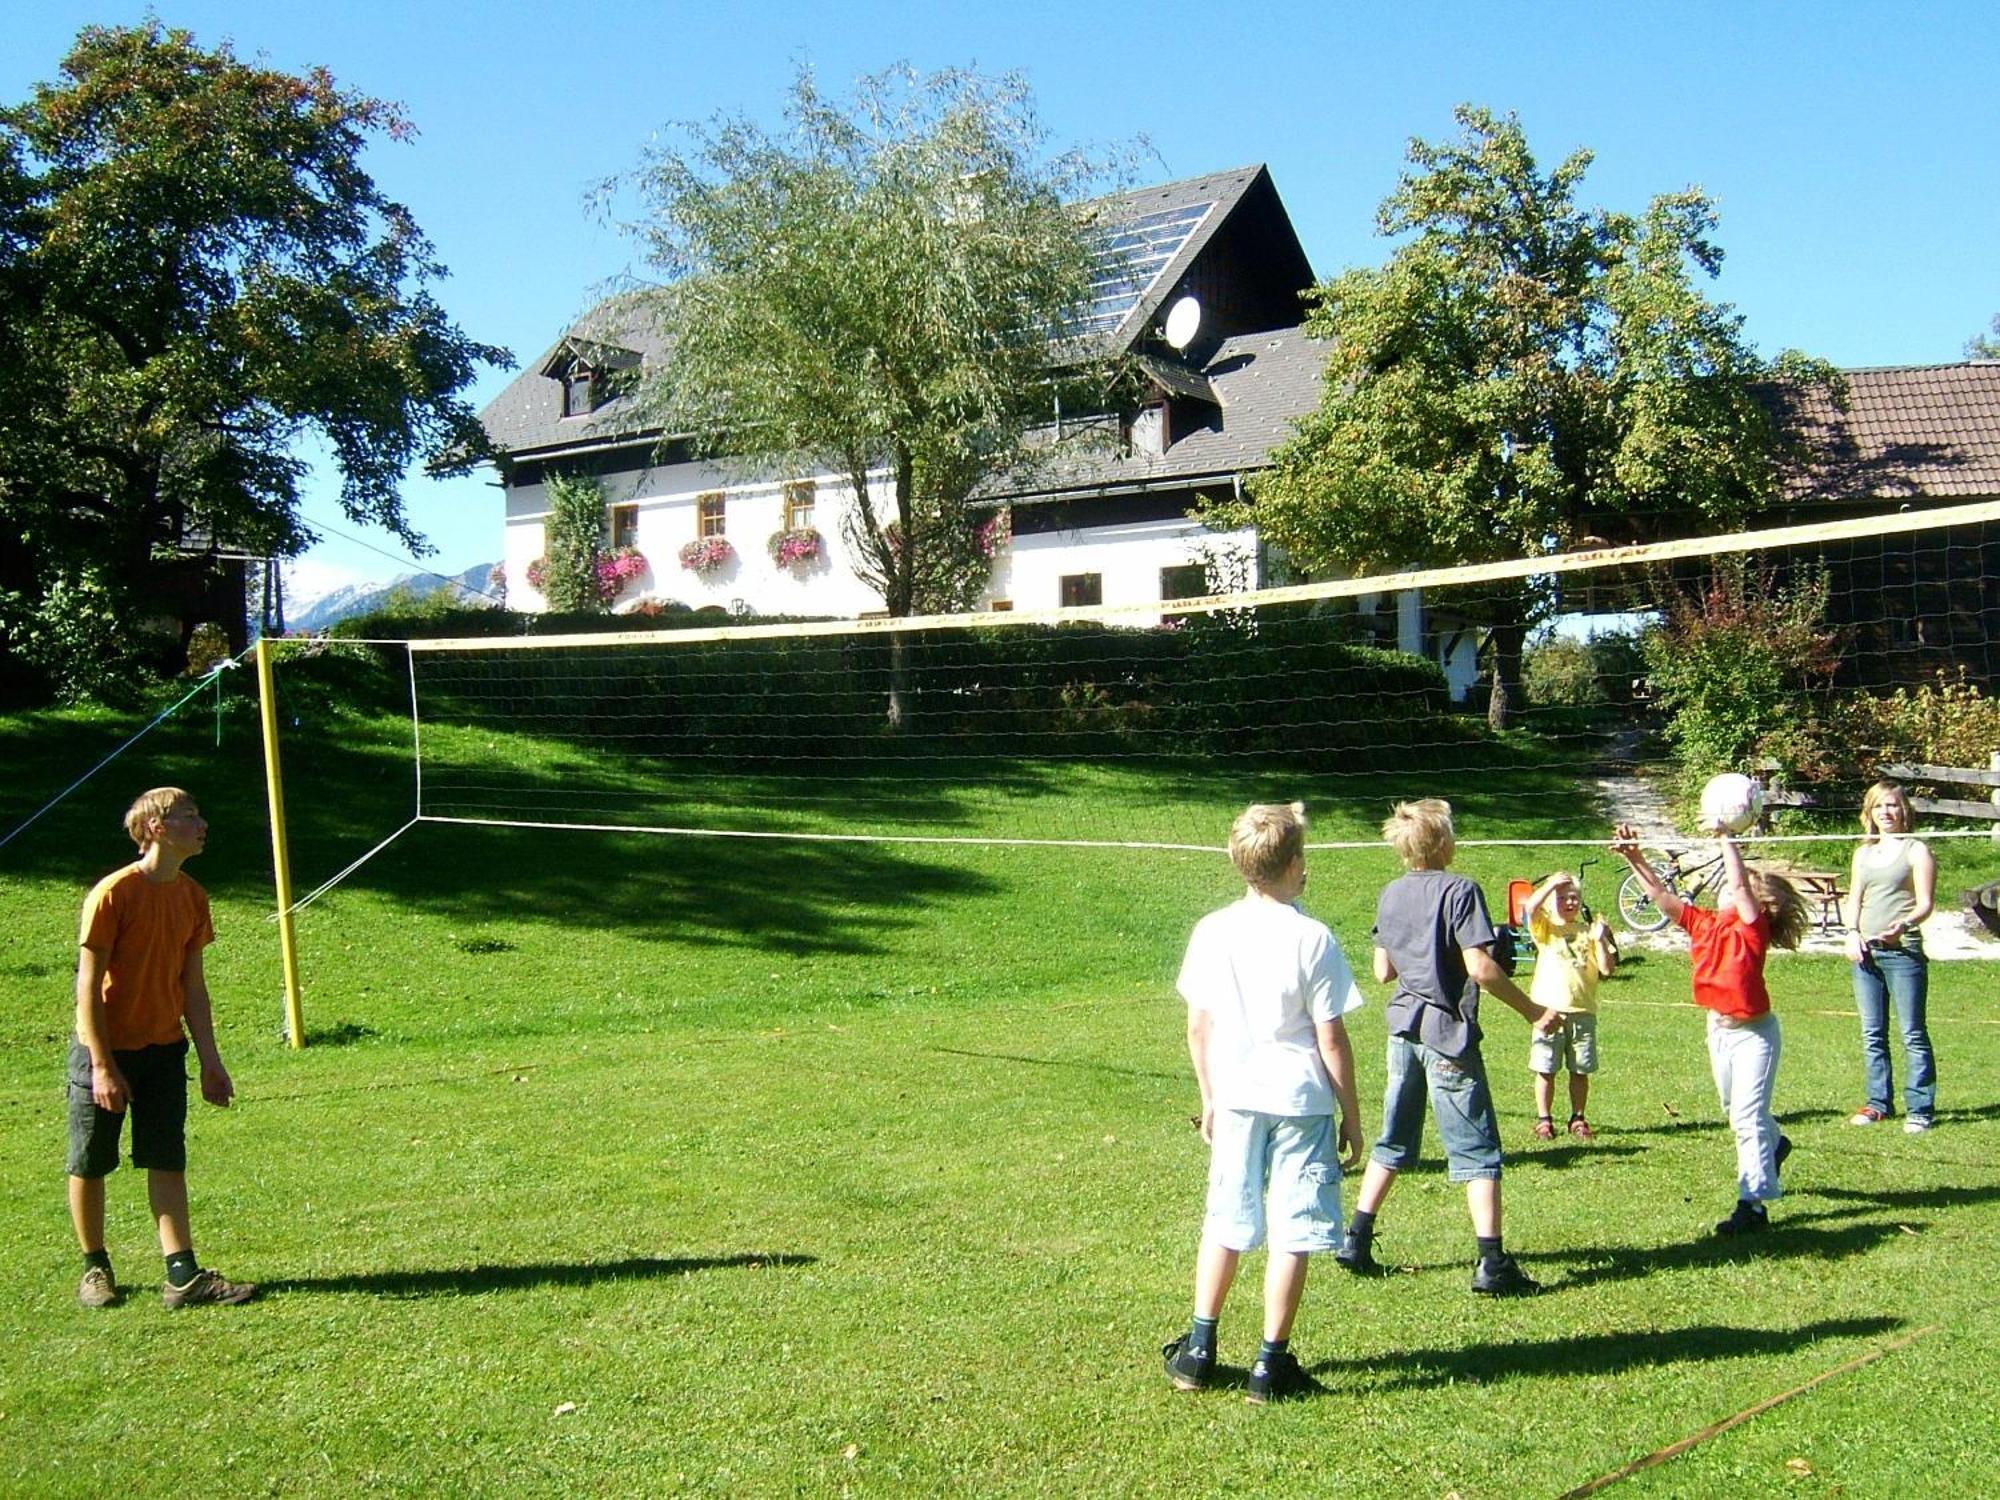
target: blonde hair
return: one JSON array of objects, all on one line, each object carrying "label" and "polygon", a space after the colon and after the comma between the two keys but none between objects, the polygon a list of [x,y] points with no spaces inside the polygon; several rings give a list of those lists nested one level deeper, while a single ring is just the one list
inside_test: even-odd
[{"label": "blonde hair", "polygon": [[152,841],[150,825],[153,818],[165,819],[179,807],[194,801],[188,792],[176,787],[160,787],[143,792],[131,805],[124,817],[124,827],[136,845],[143,849]]},{"label": "blonde hair", "polygon": [[1892,795],[1902,799],[1905,815],[1904,832],[1914,831],[1916,815],[1905,788],[1897,781],[1885,778],[1872,785],[1863,796],[1859,817],[1860,825],[1871,837],[1879,836],[1881,830],[1876,819],[1876,812],[1882,802]]},{"label": "blonde hair", "polygon": [[1808,907],[1805,899],[1792,882],[1782,876],[1762,870],[1747,871],[1752,894],[1769,918],[1773,942],[1781,948],[1796,949],[1804,939],[1810,923]]},{"label": "blonde hair", "polygon": [[1229,842],[1229,856],[1248,883],[1261,889],[1278,881],[1303,856],[1306,819],[1303,802],[1284,804],[1252,804],[1233,821]]},{"label": "blonde hair", "polygon": [[1411,802],[1398,802],[1382,826],[1382,835],[1409,868],[1440,868],[1444,862],[1446,849],[1453,843],[1455,836],[1450,803],[1441,798],[1426,798]]}]

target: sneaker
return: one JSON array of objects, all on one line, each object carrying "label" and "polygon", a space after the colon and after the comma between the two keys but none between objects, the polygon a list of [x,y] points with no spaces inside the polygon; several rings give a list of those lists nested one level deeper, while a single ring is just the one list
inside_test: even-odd
[{"label": "sneaker", "polygon": [[1570,1118],[1567,1128],[1570,1135],[1586,1143],[1595,1142],[1595,1133],[1583,1115],[1577,1114]]},{"label": "sneaker", "polygon": [[1768,1228],[1768,1212],[1761,1203],[1739,1201],[1729,1217],[1715,1225],[1714,1234],[1720,1237],[1737,1237],[1763,1231]]},{"label": "sneaker", "polygon": [[232,1305],[247,1302],[256,1296],[258,1289],[255,1284],[230,1282],[212,1270],[199,1269],[189,1282],[180,1287],[167,1282],[163,1289],[163,1304],[168,1309],[207,1304]]},{"label": "sneaker", "polygon": [[1259,1405],[1306,1394],[1317,1388],[1292,1354],[1286,1351],[1267,1358],[1260,1355],[1250,1370],[1245,1398],[1250,1404]]},{"label": "sneaker", "polygon": [[1162,1353],[1166,1372],[1177,1390],[1192,1391],[1206,1388],[1212,1379],[1215,1362],[1214,1349],[1198,1350],[1188,1348],[1186,1335],[1182,1335],[1163,1345]]},{"label": "sneaker", "polygon": [[1556,1133],[1551,1116],[1543,1116],[1538,1118],[1533,1128],[1534,1138],[1538,1140],[1551,1141],[1555,1139]]},{"label": "sneaker", "polygon": [[1372,1254],[1372,1242],[1359,1239],[1350,1232],[1344,1236],[1342,1246],[1335,1254],[1334,1259],[1336,1264],[1348,1273],[1366,1277],[1379,1277],[1388,1274],[1388,1269],[1376,1261]]},{"label": "sneaker", "polygon": [[86,1308],[101,1308],[111,1306],[119,1300],[120,1294],[112,1272],[107,1268],[91,1266],[83,1273],[77,1294],[78,1302]]},{"label": "sneaker", "polygon": [[1504,1254],[1492,1261],[1481,1260],[1476,1264],[1471,1283],[1471,1290],[1476,1293],[1490,1296],[1532,1296],[1541,1292],[1543,1287],[1520,1268],[1513,1256]]},{"label": "sneaker", "polygon": [[1784,1165],[1793,1150],[1793,1142],[1787,1137],[1780,1133],[1774,1153],[1774,1170],[1782,1172]]},{"label": "sneaker", "polygon": [[1869,1126],[1882,1122],[1886,1117],[1885,1112],[1872,1106],[1864,1106],[1849,1117],[1848,1123],[1853,1126]]},{"label": "sneaker", "polygon": [[1925,1133],[1933,1129],[1935,1122],[1933,1116],[1928,1114],[1912,1114],[1905,1119],[1904,1129],[1907,1134],[1920,1134]]}]

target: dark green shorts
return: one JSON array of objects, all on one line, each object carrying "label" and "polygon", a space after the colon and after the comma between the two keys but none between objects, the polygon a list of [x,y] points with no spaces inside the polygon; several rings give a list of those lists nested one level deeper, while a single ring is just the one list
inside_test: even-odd
[{"label": "dark green shorts", "polygon": [[[189,1045],[184,1041],[112,1053],[129,1087],[127,1108],[132,1120],[131,1159],[133,1167],[184,1172],[186,1164],[185,1126],[187,1110],[186,1056]],[[127,1114],[99,1109],[92,1093],[92,1069],[88,1050],[73,1039],[68,1058],[67,1093],[69,1133],[68,1173],[81,1178],[103,1178],[117,1167],[120,1135]]]}]

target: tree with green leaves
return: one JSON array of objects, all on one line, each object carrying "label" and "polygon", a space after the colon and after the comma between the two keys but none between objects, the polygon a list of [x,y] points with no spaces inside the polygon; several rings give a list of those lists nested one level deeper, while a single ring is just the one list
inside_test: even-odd
[{"label": "tree with green leaves", "polygon": [[506,352],[471,341],[450,322],[430,292],[444,272],[407,209],[383,195],[361,165],[370,137],[409,138],[414,131],[398,107],[339,87],[323,70],[295,76],[198,46],[192,36],[151,21],[133,28],[85,28],[61,66],[61,78],[0,113],[0,302],[7,345],[0,363],[0,518],[10,541],[0,585],[0,644],[73,693],[98,686],[135,651],[147,587],[163,551],[196,543],[266,554],[293,555],[313,540],[299,513],[302,439],[315,436],[333,452],[344,513],[427,551],[406,518],[397,486],[412,463],[463,471],[484,454],[484,435],[462,393],[483,363],[506,363]]},{"label": "tree with green leaves", "polygon": [[1990,335],[1977,335],[1967,342],[1966,351],[1969,358],[1977,360],[2000,360],[2000,315],[1996,315],[1992,322]]},{"label": "tree with green leaves", "polygon": [[648,299],[671,351],[641,386],[638,399],[661,429],[750,472],[840,474],[856,496],[842,523],[856,571],[895,616],[965,607],[985,575],[968,502],[983,477],[1024,468],[1040,452],[1030,438],[1053,413],[1052,370],[1085,387],[1109,378],[1078,349],[1052,349],[1052,339],[1089,304],[1099,252],[1081,196],[1111,172],[1111,164],[1074,151],[1052,154],[1023,81],[950,70],[923,78],[902,66],[861,80],[851,103],[828,100],[805,69],[796,76],[778,133],[741,118],[676,126],[671,143],[650,151],[637,177],[651,211],[643,231],[665,284]]},{"label": "tree with green leaves", "polygon": [[[1744,339],[1740,315],[1702,295],[1696,276],[1714,277],[1721,263],[1711,200],[1694,188],[1658,197],[1638,216],[1582,207],[1576,198],[1592,154],[1578,150],[1546,173],[1537,164],[1518,119],[1463,105],[1455,112],[1460,134],[1442,145],[1413,141],[1405,176],[1377,213],[1380,233],[1406,238],[1382,267],[1352,269],[1316,289],[1305,329],[1332,344],[1321,401],[1252,486],[1255,521],[1305,571],[1473,563],[1564,550],[1591,536],[1630,541],[1670,532],[1727,527],[1775,497],[1787,441],[1763,386],[1773,379],[1837,383],[1832,367],[1788,353],[1767,364]],[[1546,592],[1519,585],[1495,595],[1485,619],[1491,660],[1489,723],[1504,729],[1520,696],[1520,658],[1529,630],[1550,604]]]}]

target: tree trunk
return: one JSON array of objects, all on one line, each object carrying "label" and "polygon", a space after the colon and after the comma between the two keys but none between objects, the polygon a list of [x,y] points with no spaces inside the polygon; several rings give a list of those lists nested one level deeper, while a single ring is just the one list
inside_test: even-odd
[{"label": "tree trunk", "polygon": [[1527,630],[1520,599],[1508,599],[1499,605],[1491,629],[1490,642],[1492,667],[1487,719],[1489,728],[1497,732],[1509,728],[1515,714],[1525,701],[1522,689],[1522,658]]}]

